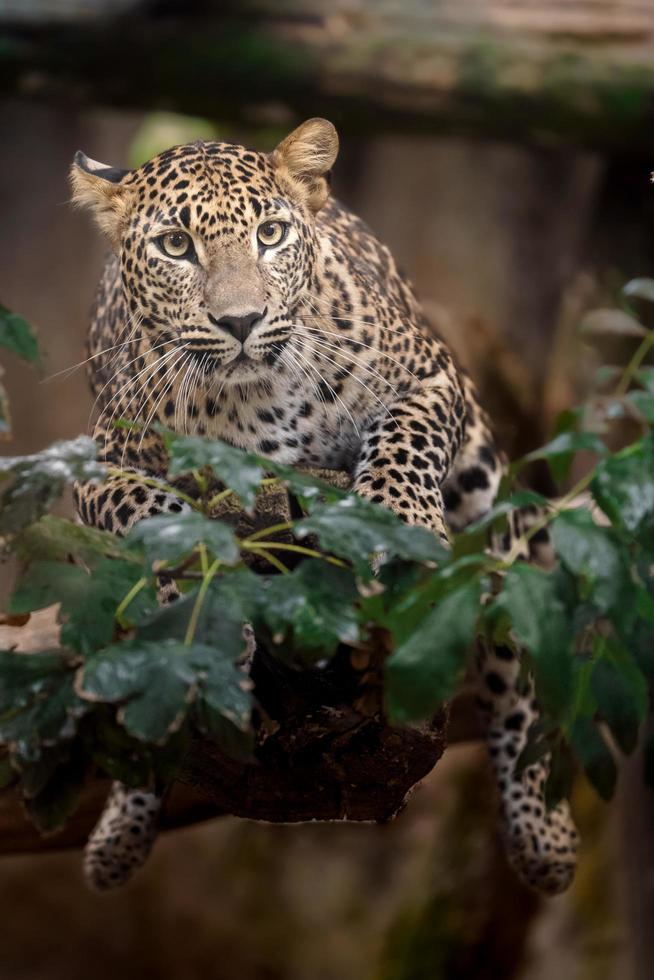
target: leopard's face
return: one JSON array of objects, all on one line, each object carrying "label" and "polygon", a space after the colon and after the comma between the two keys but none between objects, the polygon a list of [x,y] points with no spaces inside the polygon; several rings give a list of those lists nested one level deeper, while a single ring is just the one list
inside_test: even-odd
[{"label": "leopard's face", "polygon": [[296,310],[303,302],[311,303],[310,285],[316,257],[315,213],[328,195],[326,176],[337,151],[333,127],[323,120],[311,120],[290,136],[270,155],[223,143],[211,142],[181,146],[168,150],[132,172],[117,171],[78,155],[73,177],[77,198],[93,205],[101,225],[109,232],[120,255],[122,282],[132,330],[147,334],[170,370],[197,362],[196,375],[212,375],[223,384],[260,380],[284,362],[284,347],[293,334]]},{"label": "leopard's face", "polygon": [[274,168],[264,155],[210,143],[198,148],[183,147],[157,158],[136,172],[132,186],[137,195],[121,244],[122,280],[130,314],[164,343],[170,337],[202,366],[198,370],[222,374],[227,382],[248,380],[274,368],[293,329],[294,311],[307,292],[315,257],[315,232],[311,213],[276,182]]}]

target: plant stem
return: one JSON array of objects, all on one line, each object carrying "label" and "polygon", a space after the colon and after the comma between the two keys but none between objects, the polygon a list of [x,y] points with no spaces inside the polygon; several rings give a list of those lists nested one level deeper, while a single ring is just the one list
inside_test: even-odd
[{"label": "plant stem", "polygon": [[125,611],[136,596],[147,584],[148,581],[147,577],[142,577],[136,582],[121,601],[116,610],[115,614],[115,618],[123,628],[127,628],[128,625],[123,617]]},{"label": "plant stem", "polygon": [[206,546],[201,541],[198,546],[200,557],[201,568],[203,575],[206,575],[208,571],[208,559]]},{"label": "plant stem", "polygon": [[255,544],[254,549],[251,548],[245,540],[241,545],[244,550],[261,550],[265,549],[284,550],[311,557],[321,559],[331,564],[346,568],[347,564],[343,561],[332,556],[325,555],[313,549],[294,544],[277,542],[268,542],[262,541]]},{"label": "plant stem", "polygon": [[614,393],[615,397],[623,397],[627,392],[630,384],[648,352],[654,345],[654,330],[651,330],[641,342],[628,363],[617,385]]},{"label": "plant stem", "polygon": [[230,496],[234,491],[230,488],[226,488],[219,492],[213,497],[209,500],[206,506],[208,511],[210,511],[219,503],[223,500]]},{"label": "plant stem", "polygon": [[187,627],[184,642],[187,646],[192,644],[195,634],[202,606],[207,592],[211,582],[215,576],[221,563],[217,558],[211,565],[204,576]]},{"label": "plant stem", "polygon": [[141,474],[124,471],[116,467],[107,467],[108,476],[134,481],[170,494],[189,504],[193,509],[198,510],[199,508],[198,502],[185,493],[162,481],[145,477]]},{"label": "plant stem", "polygon": [[205,477],[201,472],[202,471],[196,469],[192,471],[192,475],[195,481],[201,496],[206,492],[207,488],[207,481]]},{"label": "plant stem", "polygon": [[253,533],[243,540],[242,544],[247,545],[260,539],[272,534],[287,530],[291,530],[293,527],[293,522],[283,522],[263,528]]},{"label": "plant stem", "polygon": [[254,554],[265,559],[279,571],[284,574],[289,574],[291,570],[272,554],[267,553],[267,549],[261,545],[253,545],[246,548]]},{"label": "plant stem", "polygon": [[[230,488],[225,488],[225,489],[217,493],[214,497],[210,499],[206,506],[208,510],[212,510],[217,504],[231,495],[234,491]],[[267,478],[260,481],[259,487],[270,485],[279,482],[277,477]]]},{"label": "plant stem", "polygon": [[508,555],[502,562],[503,567],[508,568],[519,558],[522,547],[561,513],[572,501],[579,494],[589,486],[595,476],[596,466],[587,472],[560,500],[516,540]]}]

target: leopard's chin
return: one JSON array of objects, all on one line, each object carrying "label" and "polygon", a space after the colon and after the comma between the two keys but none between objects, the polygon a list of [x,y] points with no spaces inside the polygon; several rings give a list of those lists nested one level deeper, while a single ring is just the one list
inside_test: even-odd
[{"label": "leopard's chin", "polygon": [[264,376],[269,373],[269,367],[262,361],[257,361],[243,352],[226,364],[221,365],[216,374],[225,386],[248,384],[257,381],[261,381]]}]

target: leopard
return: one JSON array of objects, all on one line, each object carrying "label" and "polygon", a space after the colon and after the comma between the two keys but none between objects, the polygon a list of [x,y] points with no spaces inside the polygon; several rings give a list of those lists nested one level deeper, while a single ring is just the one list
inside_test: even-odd
[{"label": "leopard", "polygon": [[[133,170],[103,164],[78,151],[70,171],[74,202],[91,210],[111,249],[97,292],[88,338],[89,377],[98,410],[93,435],[109,476],[102,482],[75,486],[76,509],[82,522],[121,536],[149,515],[182,512],[187,505],[175,494],[150,485],[167,474],[169,460],[161,429],[219,440],[299,469],[321,468],[346,471],[355,493],[396,513],[404,522],[429,528],[443,544],[491,509],[506,465],[473,383],[428,321],[411,284],[372,229],[331,194],[331,173],[340,146],[334,125],[318,117],[304,122],[268,153],[213,139],[171,147]],[[548,895],[567,889],[575,870],[579,838],[566,800],[549,810],[544,799],[549,757],[519,770],[517,761],[539,712],[531,683],[524,678],[519,655],[507,647],[479,650],[476,662],[477,696],[499,792],[502,831],[509,860],[526,885]],[[147,858],[155,841],[164,795],[153,786],[130,789],[116,782],[86,848],[85,873],[90,886],[101,890],[124,882]],[[141,424],[118,427],[119,418]]]}]

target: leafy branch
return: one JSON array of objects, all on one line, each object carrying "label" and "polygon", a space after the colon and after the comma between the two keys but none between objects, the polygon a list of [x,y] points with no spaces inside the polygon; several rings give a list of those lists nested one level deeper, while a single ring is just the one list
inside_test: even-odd
[{"label": "leafy branch", "polygon": [[[548,797],[554,803],[565,792],[577,763],[604,799],[612,794],[617,774],[616,751],[632,752],[649,706],[649,687],[654,679],[654,368],[646,366],[654,334],[632,318],[629,329],[640,343],[608,394],[603,371],[587,407],[566,413],[550,443],[513,465],[492,512],[457,536],[446,552],[428,529],[408,526],[388,511],[329,482],[219,442],[163,433],[169,457],[168,477],[145,482],[188,503],[187,511],[142,519],[124,539],[52,516],[48,511],[67,483],[119,475],[141,481],[143,477],[98,465],[93,442],[84,438],[55,444],[41,454],[0,460],[0,528],[6,553],[18,555],[23,565],[8,608],[16,616],[57,604],[62,648],[30,656],[0,651],[0,740],[6,751],[5,779],[19,784],[34,819],[44,830],[62,825],[73,807],[86,776],[96,770],[134,785],[174,778],[192,737],[212,740],[226,753],[256,751],[264,719],[249,673],[242,623],[251,623],[260,645],[288,668],[320,674],[332,660],[350,651],[384,656],[384,710],[390,724],[400,725],[433,716],[462,681],[478,639],[523,648],[543,712],[520,763],[524,765],[549,752],[552,758]],[[516,483],[533,459],[546,459],[556,479],[565,480],[577,452],[593,452],[597,460],[554,505]],[[550,570],[528,564],[523,557],[548,526],[560,561]],[[491,549],[518,510],[526,528],[503,557]],[[637,418],[639,439],[612,453],[624,417]],[[300,509],[272,517],[263,504],[274,496],[295,499]],[[159,607],[155,592],[162,577],[177,588],[179,599]],[[574,502],[583,490],[604,516],[601,524]],[[623,331],[625,314],[616,314],[618,329]]]}]

